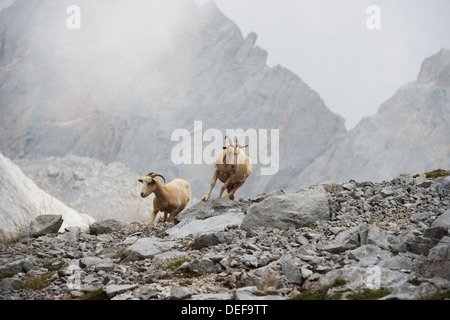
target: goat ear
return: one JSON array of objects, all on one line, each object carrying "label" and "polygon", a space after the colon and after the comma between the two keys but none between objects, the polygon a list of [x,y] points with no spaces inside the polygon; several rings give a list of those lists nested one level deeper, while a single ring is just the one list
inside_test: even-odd
[{"label": "goat ear", "polygon": [[138,182],[143,183],[144,183],[143,179],[139,179]]}]

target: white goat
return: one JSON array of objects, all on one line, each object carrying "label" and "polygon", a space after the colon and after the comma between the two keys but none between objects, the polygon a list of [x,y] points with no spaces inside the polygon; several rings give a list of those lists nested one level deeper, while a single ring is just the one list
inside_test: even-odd
[{"label": "white goat", "polygon": [[[164,214],[163,222],[169,221],[169,222],[173,221],[176,215],[183,211],[190,200],[191,196],[190,185],[186,180],[180,179],[176,179],[165,185],[166,179],[160,174],[151,172],[143,179],[138,179],[139,182],[144,183],[141,192],[141,197],[145,198],[154,192],[155,196],[153,202],[153,209],[150,220],[149,225],[152,225],[159,211],[163,212]],[[155,178],[159,176],[164,180],[164,185]]]},{"label": "white goat", "polygon": [[202,199],[204,201],[208,201],[212,191],[215,186],[217,179],[224,183],[222,187],[218,198],[221,198],[226,188],[227,190],[227,195],[223,198],[234,200],[234,195],[238,189],[243,185],[246,180],[252,173],[252,169],[249,157],[245,156],[245,152],[241,152],[241,148],[249,147],[248,145],[244,146],[239,144],[239,140],[237,137],[234,144],[229,136],[224,137],[229,140],[229,145],[225,146],[217,158],[215,162],[213,177],[209,191]]}]

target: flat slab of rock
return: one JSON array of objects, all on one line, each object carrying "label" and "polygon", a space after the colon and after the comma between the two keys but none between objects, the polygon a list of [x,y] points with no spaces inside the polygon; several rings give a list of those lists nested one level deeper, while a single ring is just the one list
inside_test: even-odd
[{"label": "flat slab of rock", "polygon": [[231,227],[239,227],[242,223],[244,219],[245,215],[244,213],[228,213],[219,216],[215,216],[202,220],[185,219],[181,222],[170,229],[166,230],[166,233],[173,237],[177,238],[181,238],[185,237],[189,235],[195,235],[221,231]]},{"label": "flat slab of rock", "polygon": [[276,228],[293,227],[298,228],[312,225],[319,220],[330,220],[330,213],[327,196],[323,187],[319,187],[314,189],[302,190],[295,192],[282,194],[269,197],[262,201],[254,204],[249,207],[248,212],[241,226],[242,229],[249,230],[261,227]]},{"label": "flat slab of rock", "polygon": [[138,287],[138,285],[137,284],[133,284],[129,285],[128,284],[124,285],[107,285],[104,290],[108,298],[112,298],[117,295],[121,294],[130,290],[132,290]]},{"label": "flat slab of rock", "polygon": [[110,233],[122,230],[124,228],[125,224],[119,221],[113,219],[109,219],[107,220],[93,223],[90,227],[90,233],[94,235],[97,235]]},{"label": "flat slab of rock", "polygon": [[180,213],[175,219],[175,223],[188,219],[197,219],[201,220],[210,218],[212,217],[230,213],[238,213],[243,211],[252,203],[249,201],[242,200],[236,201],[220,198],[222,199],[211,199],[207,202],[201,201],[189,208]]},{"label": "flat slab of rock", "polygon": [[176,245],[176,241],[169,240],[165,240],[158,238],[153,237],[151,238],[142,238],[138,240],[132,245],[126,249],[124,253],[126,257],[124,260],[129,261],[134,261],[146,259],[148,258],[151,259],[156,255],[168,251],[172,250]]}]

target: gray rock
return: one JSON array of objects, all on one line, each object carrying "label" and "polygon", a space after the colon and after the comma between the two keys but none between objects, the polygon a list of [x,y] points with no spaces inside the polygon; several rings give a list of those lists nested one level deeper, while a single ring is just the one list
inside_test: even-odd
[{"label": "gray rock", "polygon": [[367,237],[367,244],[372,244],[386,250],[390,248],[390,244],[388,240],[389,238],[387,232],[377,227],[372,225],[373,226],[369,226]]},{"label": "gray rock", "polygon": [[80,267],[84,268],[97,265],[105,262],[105,260],[101,258],[97,257],[86,257],[79,260],[81,261],[79,263]]},{"label": "gray rock", "polygon": [[423,235],[417,235],[417,232],[411,231],[406,235],[402,241],[400,246],[400,250],[422,255],[427,256],[431,248],[435,246],[439,240],[434,238],[426,237]]},{"label": "gray rock", "polygon": [[63,224],[63,220],[62,215],[40,215],[31,223],[30,227],[30,231],[31,237],[36,238],[43,236],[49,233],[57,233]]},{"label": "gray rock", "polygon": [[124,228],[125,224],[117,220],[112,219],[108,219],[108,220],[93,223],[90,227],[90,234],[94,235],[98,235],[110,233],[120,231]]},{"label": "gray rock", "polygon": [[5,278],[1,280],[0,284],[0,288],[4,290],[11,290],[9,289],[17,290],[21,288],[23,280],[16,278]]},{"label": "gray rock", "polygon": [[5,265],[0,266],[0,273],[3,272],[26,272],[26,269],[25,271],[24,266],[29,260],[25,258],[26,259],[20,259],[13,261],[9,263],[3,264]]},{"label": "gray rock", "polygon": [[448,176],[444,178],[440,183],[440,185],[443,189],[450,190],[450,176]]},{"label": "gray rock", "polygon": [[124,261],[133,261],[153,258],[154,256],[163,252],[169,251],[176,246],[176,242],[172,240],[165,240],[153,237],[151,238],[142,238],[138,240],[133,244],[126,249],[124,253],[125,256]]},{"label": "gray rock", "polygon": [[252,270],[242,275],[241,282],[246,286],[257,286],[260,290],[264,291],[270,288],[275,288],[281,285],[280,278],[281,280],[281,270],[280,266],[278,262],[273,262],[265,266]]},{"label": "gray rock", "polygon": [[182,286],[178,286],[178,285],[172,287],[170,293],[170,299],[175,300],[183,300],[188,298],[192,295],[191,291],[187,288]]},{"label": "gray rock", "polygon": [[321,250],[327,251],[331,253],[338,254],[348,250],[354,249],[358,247],[367,243],[367,239],[369,230],[367,226],[358,226],[342,232],[337,235],[335,239],[326,245],[318,246],[318,249]]},{"label": "gray rock", "polygon": [[201,201],[189,208],[180,213],[175,219],[175,223],[178,223],[186,219],[197,219],[201,220],[228,213],[236,213],[245,211],[251,202],[242,200],[240,201],[235,201],[227,199],[222,198],[220,199],[211,199],[207,202]]},{"label": "gray rock", "polygon": [[387,187],[382,189],[381,190],[380,192],[383,198],[389,197],[394,195],[395,193],[391,187]]},{"label": "gray rock", "polygon": [[440,277],[450,281],[450,237],[446,236],[441,239],[437,245],[430,250],[426,260],[418,269],[422,276],[427,277]]},{"label": "gray rock", "polygon": [[438,217],[436,219],[431,225],[430,227],[441,227],[445,228],[450,229],[450,209],[448,210],[447,210],[442,214]]},{"label": "gray rock", "polygon": [[229,244],[233,241],[235,237],[235,233],[231,232],[214,232],[212,233],[202,234],[195,237],[194,242],[194,248],[198,249],[223,243]]},{"label": "gray rock", "polygon": [[198,258],[200,259],[196,259],[189,263],[184,263],[186,264],[181,267],[185,270],[189,272],[196,273],[217,273],[221,271],[221,267],[219,265],[215,265],[213,261],[207,258]]},{"label": "gray rock", "polygon": [[302,284],[304,279],[303,278],[301,270],[301,266],[302,264],[300,259],[290,254],[287,254],[280,259],[281,267],[282,274],[285,275],[289,283],[294,284],[300,285]]},{"label": "gray rock", "polygon": [[235,291],[235,300],[284,300],[284,298],[280,296],[272,295],[262,295],[259,289],[255,286],[247,286],[249,287],[244,287],[240,288]]},{"label": "gray rock", "polygon": [[240,227],[245,216],[244,213],[232,213],[226,213],[218,216],[214,216],[203,220],[189,219],[185,219],[181,222],[173,227],[165,231],[167,234],[175,238],[183,238],[190,235],[194,235],[216,232],[223,231],[226,229]]},{"label": "gray rock", "polygon": [[309,189],[291,193],[287,193],[283,195],[273,196],[250,206],[241,226],[242,229],[247,230],[255,229],[261,227],[276,228],[293,227],[298,228],[312,225],[319,220],[330,220],[330,214],[327,195],[322,187],[318,187],[313,190]]},{"label": "gray rock", "polygon": [[107,285],[104,289],[105,292],[108,298],[110,298],[110,299],[117,295],[121,294],[134,289],[138,287],[138,285],[136,284],[117,285],[113,284],[114,285]]},{"label": "gray rock", "polygon": [[196,294],[191,296],[191,300],[221,300],[219,301],[228,300],[232,300],[233,296],[232,293],[228,292],[223,292],[223,293],[203,294]]}]

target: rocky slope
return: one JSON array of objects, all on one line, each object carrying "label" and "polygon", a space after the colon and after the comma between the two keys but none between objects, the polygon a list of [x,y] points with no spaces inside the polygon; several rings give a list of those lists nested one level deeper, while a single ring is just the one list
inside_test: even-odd
[{"label": "rocky slope", "polygon": [[152,209],[153,195],[145,200],[140,197],[141,184],[137,180],[149,172],[142,172],[140,176],[121,163],[111,163],[107,165],[99,160],[71,155],[63,157],[51,157],[35,160],[23,159],[15,162],[27,176],[31,178],[38,186],[77,211],[88,214],[97,220],[114,219],[125,222],[130,222],[136,220],[148,220]]},{"label": "rocky slope", "polygon": [[80,213],[73,209],[68,207],[60,201],[41,189],[29,178],[12,161],[0,154],[0,238],[14,232],[30,223],[36,216],[41,215],[58,214],[62,215],[64,221],[61,227],[63,231],[65,227],[74,226],[87,230],[90,224],[95,221],[90,215]]},{"label": "rocky slope", "polygon": [[346,181],[350,179],[376,181],[391,179],[398,174],[406,172],[423,172],[432,170],[436,168],[450,168],[450,50],[444,49],[424,61],[417,79],[401,88],[388,100],[382,105],[376,115],[364,118],[356,127],[336,142],[292,181],[289,187],[295,187],[299,185],[328,182]]},{"label": "rocky slope", "polygon": [[[19,242],[0,246],[0,298],[5,299],[212,299],[222,300],[233,299],[361,299],[365,298],[404,299],[449,298],[450,282],[450,177],[431,178],[402,175],[393,180],[380,183],[351,181],[344,184],[327,184],[293,192],[280,190],[251,199],[236,201],[222,199],[196,204],[179,215],[177,224],[170,223],[147,227],[142,221],[126,224],[111,220],[93,224],[88,234],[77,228],[70,228],[59,234],[52,233],[32,238],[25,235]],[[264,226],[258,225],[270,205],[279,205],[279,210],[272,210],[273,219],[265,219]],[[294,206],[309,207],[303,212],[296,210]],[[307,205],[316,201],[317,206]]]},{"label": "rocky slope", "polygon": [[[14,160],[24,158],[33,159],[51,156],[64,156],[69,153],[99,159],[107,163],[117,161],[125,164],[137,172],[146,171],[161,172],[171,179],[178,177],[187,178],[191,183],[195,198],[200,198],[206,193],[212,173],[211,165],[175,165],[171,160],[171,151],[178,143],[170,141],[174,129],[187,129],[193,134],[194,121],[202,121],[203,131],[214,128],[225,134],[225,129],[280,129],[280,171],[276,179],[282,182],[295,171],[301,170],[325,150],[334,138],[345,132],[344,121],[328,109],[319,95],[310,88],[300,78],[281,66],[271,68],[266,65],[267,52],[256,46],[257,35],[252,33],[244,37],[235,23],[229,19],[211,2],[199,7],[192,1],[171,1],[170,6],[157,1],[135,1],[131,7],[127,1],[77,1],[82,13],[83,24],[80,31],[69,30],[65,27],[67,6],[72,5],[70,1],[39,0],[30,5],[29,1],[16,0],[14,4],[0,13],[0,110],[0,150]],[[242,197],[272,189],[271,177],[259,176],[260,159],[256,159],[255,173],[241,190]]]}]

